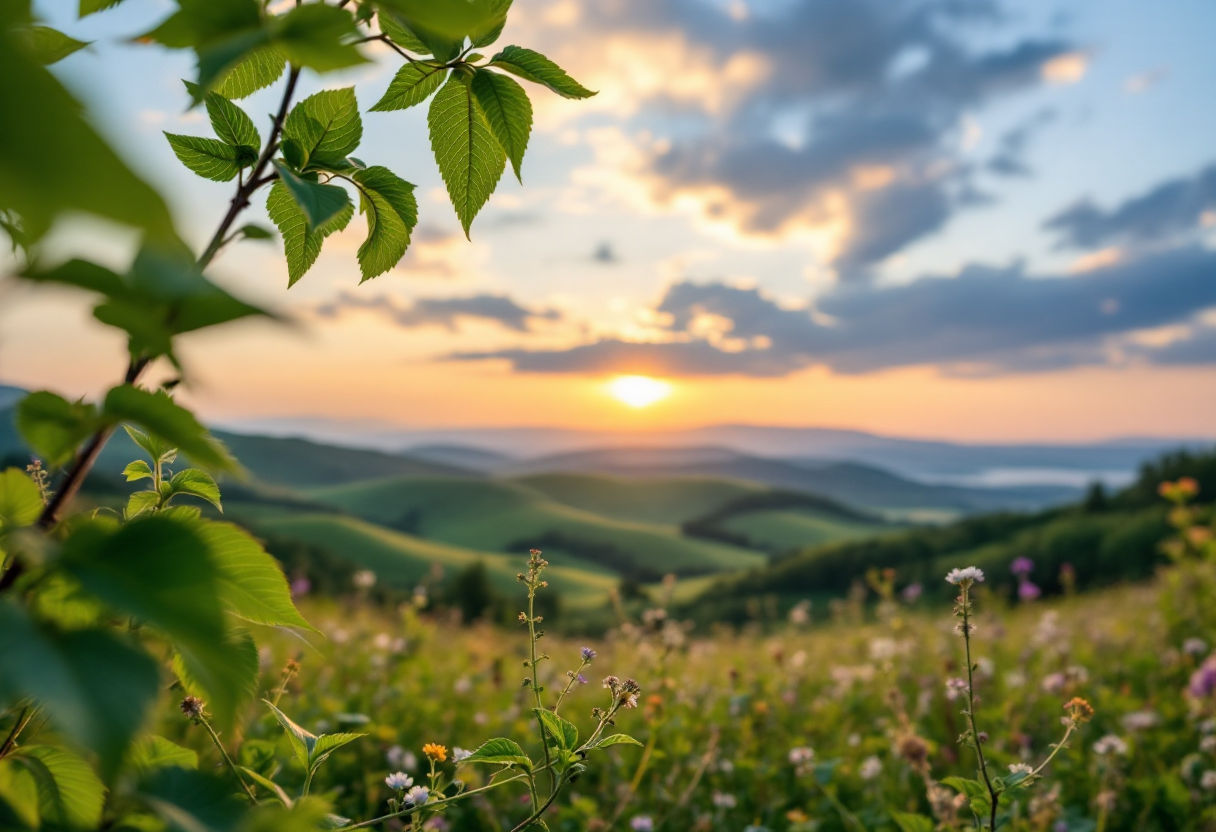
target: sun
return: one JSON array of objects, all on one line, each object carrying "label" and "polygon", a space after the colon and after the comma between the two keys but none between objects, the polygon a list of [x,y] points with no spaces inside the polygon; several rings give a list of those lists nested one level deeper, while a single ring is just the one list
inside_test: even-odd
[{"label": "sun", "polygon": [[617,377],[609,383],[608,390],[614,398],[632,408],[639,409],[647,407],[669,396],[672,391],[672,386],[667,382],[645,376],[631,375]]}]

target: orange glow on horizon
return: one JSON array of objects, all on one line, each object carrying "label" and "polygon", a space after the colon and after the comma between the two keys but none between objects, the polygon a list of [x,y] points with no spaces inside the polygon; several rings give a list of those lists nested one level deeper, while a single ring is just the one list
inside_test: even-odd
[{"label": "orange glow on horizon", "polygon": [[608,386],[609,394],[619,401],[634,409],[640,409],[648,407],[668,397],[672,390],[672,385],[667,382],[645,376],[634,375],[616,377]]}]

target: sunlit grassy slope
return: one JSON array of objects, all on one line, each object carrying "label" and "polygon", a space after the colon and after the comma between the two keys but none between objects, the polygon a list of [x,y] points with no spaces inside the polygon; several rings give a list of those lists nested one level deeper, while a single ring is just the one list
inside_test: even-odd
[{"label": "sunlit grassy slope", "polygon": [[[762,553],[728,545],[684,537],[676,526],[616,520],[556,502],[541,492],[519,482],[438,477],[401,477],[309,491],[310,498],[369,521],[456,546],[487,551],[525,551],[533,545],[577,555],[587,546],[612,549],[607,556],[601,550],[598,562],[608,557],[651,570],[688,572],[745,569],[765,563]],[[567,542],[553,544],[556,535]]]},{"label": "sunlit grassy slope", "polygon": [[[515,577],[524,567],[526,556],[471,549],[423,539],[349,516],[259,510],[243,514],[243,519],[262,535],[278,535],[302,539],[324,547],[356,565],[374,571],[381,580],[392,586],[410,588],[424,578],[436,563],[450,573],[480,561],[484,563],[491,581],[500,591],[515,595],[520,587]],[[617,577],[609,572],[557,560],[553,562],[548,574],[551,585],[565,600],[577,605],[606,602],[608,589],[616,585]]]},{"label": "sunlit grassy slope", "polygon": [[784,551],[836,541],[847,540],[874,536],[877,532],[874,524],[841,519],[824,513],[806,509],[788,509],[754,511],[729,517],[719,524],[725,529],[745,535],[755,544],[776,551]]},{"label": "sunlit grassy slope", "polygon": [[612,519],[629,522],[674,525],[705,514],[738,497],[767,490],[763,485],[732,479],[690,476],[684,477],[625,478],[602,475],[567,473],[549,473],[517,477],[513,481],[543,494],[555,502]]}]

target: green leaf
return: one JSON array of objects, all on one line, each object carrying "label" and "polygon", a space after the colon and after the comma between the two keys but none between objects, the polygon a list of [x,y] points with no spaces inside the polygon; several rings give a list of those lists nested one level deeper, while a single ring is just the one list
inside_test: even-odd
[{"label": "green leaf", "polygon": [[559,749],[566,751],[572,751],[578,748],[578,731],[574,725],[559,715],[546,709],[534,708],[533,712],[540,721],[549,737]]},{"label": "green leaf", "polygon": [[205,95],[206,106],[211,123],[219,139],[231,146],[252,148],[255,156],[261,145],[260,136],[251,118],[243,110],[221,95],[211,92]]},{"label": "green leaf", "polygon": [[25,827],[36,829],[40,826],[41,815],[39,801],[39,793],[37,781],[29,769],[13,758],[0,759],[0,803],[5,804],[20,823]]},{"label": "green leaf", "polygon": [[371,111],[383,112],[406,109],[423,102],[441,86],[448,73],[446,67],[421,62],[405,63],[398,71],[381,99],[372,107]]},{"label": "green leaf", "polygon": [[174,475],[169,482],[170,496],[180,494],[194,496],[206,501],[222,511],[220,491],[214,479],[203,471],[196,469],[185,469]]},{"label": "green leaf", "polygon": [[430,48],[403,24],[394,17],[391,12],[382,9],[377,17],[381,32],[386,35],[396,44],[406,50],[422,56],[431,55]]},{"label": "green leaf", "polygon": [[587,748],[603,748],[615,745],[624,744],[634,745],[641,747],[643,744],[634,738],[621,733],[617,733],[602,737],[589,744]]},{"label": "green leaf", "polygon": [[902,832],[933,832],[936,827],[935,822],[930,818],[914,813],[891,811],[891,817]]},{"label": "green leaf", "polygon": [[16,468],[9,468],[0,473],[0,526],[7,530],[31,526],[37,521],[44,508],[38,487],[26,473]]},{"label": "green leaf", "polygon": [[432,148],[450,197],[467,237],[473,219],[489,198],[502,174],[505,164],[504,151],[492,134],[466,80],[453,74],[431,103],[428,115],[428,123]]},{"label": "green leaf", "polygon": [[155,436],[150,435],[129,426],[123,425],[124,429],[133,442],[148,454],[154,462],[158,461],[165,464],[170,464],[176,460],[177,449]]},{"label": "green leaf", "polygon": [[40,629],[16,605],[0,601],[0,694],[15,698],[26,694],[40,701],[54,724],[67,736],[99,753],[103,776],[113,772],[122,761],[129,740],[142,723],[156,696],[159,679],[156,662],[112,633],[96,630],[56,631]]},{"label": "green leaf", "polygon": [[532,761],[521,747],[514,741],[503,738],[496,738],[487,741],[461,763],[479,763],[503,765],[516,765],[528,770],[533,767]]},{"label": "green leaf", "polygon": [[178,767],[166,767],[156,771],[141,784],[141,796],[173,832],[230,832],[235,829],[245,812],[245,801],[234,793],[230,785],[223,780],[200,772]]},{"label": "green leaf", "polygon": [[[41,238],[60,214],[71,211],[82,211],[142,229],[159,240],[176,238],[168,209],[157,193],[127,167],[88,123],[82,107],[49,71],[39,65],[22,44],[19,32],[9,26],[0,26],[0,110],[8,122],[18,114],[34,114],[21,121],[21,129],[0,129],[0,211],[11,211],[19,216],[30,242]],[[36,159],[53,159],[55,164],[32,164]]]},{"label": "green leaf", "polygon": [[237,148],[215,139],[166,133],[166,137],[179,160],[191,171],[202,177],[213,181],[224,182],[234,179],[238,174],[242,166],[238,161],[238,152]]},{"label": "green leaf", "polygon": [[270,230],[255,224],[246,224],[238,230],[246,239],[257,240],[269,240],[273,239],[273,234]]},{"label": "green leaf", "polygon": [[314,264],[320,252],[324,239],[331,234],[345,228],[353,216],[354,208],[348,201],[346,207],[321,228],[310,228],[305,214],[282,181],[274,183],[267,197],[267,210],[271,219],[277,226],[283,239],[289,274],[289,287],[295,284]]},{"label": "green leaf", "polygon": [[271,85],[281,77],[287,65],[287,60],[284,54],[272,46],[252,50],[225,74],[215,88],[215,92],[229,99],[238,100],[247,97],[257,91]]},{"label": "green leaf", "polygon": [[219,572],[221,601],[231,613],[245,620],[263,625],[296,627],[315,631],[301,615],[292,603],[288,584],[278,563],[258,542],[242,529],[228,523],[208,522],[201,526],[200,533]]},{"label": "green leaf", "polygon": [[16,29],[17,36],[23,39],[25,48],[33,59],[41,65],[53,64],[91,44],[77,40],[57,30],[45,26],[33,25]]},{"label": "green leaf", "polygon": [[491,59],[490,66],[502,69],[524,79],[543,85],[565,98],[580,99],[595,96],[596,92],[584,88],[553,62],[544,56],[532,50],[516,46],[507,46]]},{"label": "green leaf", "polygon": [[380,5],[391,10],[395,17],[426,44],[437,59],[446,62],[454,58],[460,51],[466,37],[472,38],[476,42],[488,42],[503,25],[509,4],[503,0],[383,0]]},{"label": "green leaf", "polygon": [[[259,670],[258,648],[252,637],[246,632],[232,628],[220,641],[176,643],[177,653],[173,661],[173,669],[186,691],[203,699],[212,713],[212,719],[222,727],[232,726],[240,709],[252,699],[257,689]],[[160,516],[171,516],[173,509]]]},{"label": "green leaf", "polygon": [[337,749],[366,735],[350,733],[339,733],[335,734],[327,734],[318,736],[311,751],[308,764],[311,770],[315,770]]},{"label": "green leaf", "polygon": [[500,37],[505,25],[507,16],[512,0],[488,0],[487,5],[490,11],[483,20],[469,30],[468,36],[473,47],[484,47],[492,44]]},{"label": "green leaf", "polygon": [[491,132],[506,153],[518,180],[522,183],[521,167],[532,127],[532,108],[527,94],[519,84],[507,76],[478,68],[472,80],[471,88],[485,116]]},{"label": "green leaf", "polygon": [[32,282],[60,284],[99,293],[108,296],[119,296],[127,291],[122,277],[110,270],[96,264],[78,259],[73,259],[49,270],[36,270],[25,272],[21,277]]},{"label": "green leaf", "polygon": [[241,826],[241,832],[325,832],[350,825],[351,821],[330,813],[331,807],[328,802],[315,796],[305,796],[293,803],[284,805],[264,804],[252,808]]},{"label": "green leaf", "polygon": [[971,812],[979,817],[987,816],[991,807],[991,798],[985,785],[980,781],[958,777],[943,778],[942,783],[955,789],[967,797]]},{"label": "green leaf", "polygon": [[154,479],[154,474],[147,462],[143,460],[137,460],[128,464],[123,472],[127,482],[137,481],[143,479]]},{"label": "green leaf", "polygon": [[334,90],[324,90],[300,101],[291,111],[284,122],[283,136],[297,143],[303,154],[300,169],[304,170],[311,165],[323,166],[329,163],[344,163],[346,157],[357,148],[362,137],[362,127],[357,101],[353,87]]},{"label": "green leaf", "polygon": [[239,467],[223,446],[209,434],[190,412],[176,404],[167,393],[145,391],[130,385],[122,385],[109,390],[102,409],[105,416],[114,422],[130,422],[140,425],[148,432],[181,451],[197,464],[216,470],[236,471]]},{"label": "green leaf", "polygon": [[120,4],[124,0],[79,0],[78,16],[82,18],[88,15],[111,8]]},{"label": "green leaf", "polygon": [[69,749],[56,746],[39,745],[22,747],[16,759],[27,767],[38,783],[39,801],[43,820],[77,829],[94,829],[100,824],[105,795],[105,787],[86,761]]},{"label": "green leaf", "polygon": [[129,498],[123,514],[124,519],[128,521],[152,512],[160,506],[161,497],[156,491],[144,490],[131,494]]},{"label": "green leaf", "polygon": [[284,807],[291,808],[294,802],[284,789],[272,780],[249,768],[241,766],[241,770],[245,777],[262,786],[275,795],[275,796]]},{"label": "green leaf", "polygon": [[318,739],[318,737],[297,724],[287,716],[268,700],[263,700],[276,719],[284,729],[298,759],[307,769]]},{"label": "green leaf", "polygon": [[398,177],[385,167],[375,166],[354,172],[353,178],[361,190],[360,209],[367,216],[368,236],[357,252],[363,277],[362,282],[387,272],[399,262],[409,245],[411,232],[417,223],[417,207],[413,185]]},{"label": "green leaf", "polygon": [[[353,209],[347,192],[339,186],[318,183],[298,176],[284,164],[275,159],[274,165],[278,169],[280,180],[305,216],[309,229],[324,228],[332,221],[340,217],[347,208]],[[280,231],[287,235],[280,226]]]},{"label": "green leaf", "polygon": [[70,402],[55,394],[43,390],[27,395],[16,407],[16,424],[23,437],[35,454],[40,457],[53,469],[71,460],[79,447],[99,426],[96,409],[93,405],[80,402]]},{"label": "green leaf", "polygon": [[142,775],[159,768],[174,767],[189,769],[197,769],[199,760],[196,752],[178,745],[163,737],[156,735],[145,735],[135,740],[127,763],[138,773]]},{"label": "green leaf", "polygon": [[352,42],[360,36],[350,11],[321,3],[313,3],[299,6],[274,20],[273,41],[276,47],[293,64],[322,72],[331,71],[369,62]]}]

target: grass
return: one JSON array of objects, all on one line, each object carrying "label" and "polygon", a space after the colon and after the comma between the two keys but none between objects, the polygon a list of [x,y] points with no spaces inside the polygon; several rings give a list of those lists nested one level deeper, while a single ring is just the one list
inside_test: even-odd
[{"label": "grass", "polygon": [[811,510],[762,510],[732,516],[720,522],[721,526],[729,531],[744,535],[756,545],[775,551],[785,551],[832,542],[875,536],[876,528],[875,524],[845,520],[838,517]]},{"label": "grass", "polygon": [[564,473],[550,473],[519,477],[512,480],[542,494],[557,503],[612,519],[626,522],[676,526],[685,521],[708,513],[733,499],[746,495],[766,491],[765,487],[751,482],[711,477],[678,477],[624,478],[599,475]]}]

